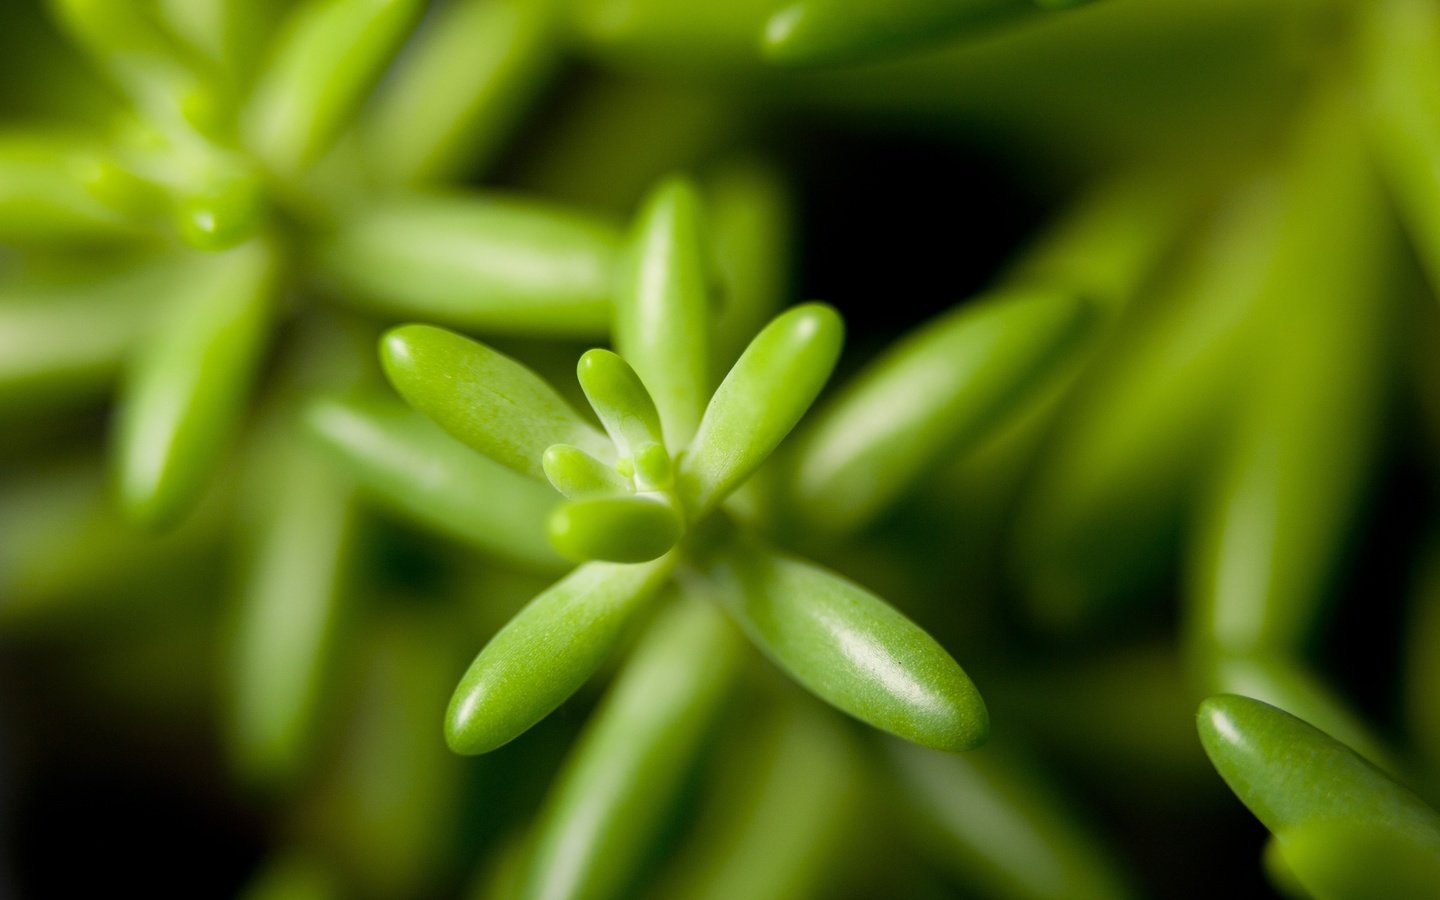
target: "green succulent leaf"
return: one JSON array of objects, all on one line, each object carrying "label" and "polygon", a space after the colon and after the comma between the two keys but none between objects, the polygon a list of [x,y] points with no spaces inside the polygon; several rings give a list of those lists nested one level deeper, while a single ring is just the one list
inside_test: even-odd
[{"label": "green succulent leaf", "polygon": [[674,547],[684,532],[684,522],[678,510],[665,499],[648,496],[620,496],[616,497],[595,497],[573,500],[558,507],[549,518],[549,534],[551,543],[562,556],[576,562],[599,560],[624,563],[641,563],[658,558]]},{"label": "green succulent leaf", "polygon": [[663,445],[664,437],[658,411],[653,400],[638,376],[626,361],[616,354],[603,349],[592,349],[579,359],[577,374],[581,387],[622,457],[633,457],[639,447],[651,443]]},{"label": "green succulent leaf", "polygon": [[837,362],[843,341],[844,326],[839,314],[823,304],[806,304],[785,312],[763,329],[749,345],[713,396],[689,449],[681,458],[677,472],[680,494],[692,519],[705,514],[756,470],[786,437],[815,400]]},{"label": "green succulent leaf", "polygon": [[630,624],[665,583],[673,564],[669,556],[656,561],[633,565],[593,562],[581,566],[530,602],[487,644],[468,669],[455,692],[446,715],[445,732],[448,745],[454,752],[467,755],[484,753],[508,743],[546,716],[580,688],[614,651]]},{"label": "green succulent leaf", "polygon": [[554,0],[460,0],[439,8],[420,30],[380,92],[363,130],[370,165],[387,183],[419,184],[457,175],[482,167],[495,157],[525,106],[557,66],[562,48]]},{"label": "green succulent leaf", "polygon": [[10,130],[0,132],[0,239],[7,242],[70,241],[125,236],[134,230],[117,212],[101,202],[87,186],[99,173],[97,153],[76,136],[58,132]]},{"label": "green succulent leaf", "polygon": [[329,148],[415,22],[423,5],[422,0],[305,0],[290,13],[243,113],[243,131],[247,144],[280,175],[293,176],[314,162]]},{"label": "green succulent leaf", "polygon": [[[1351,896],[1338,885],[1312,883],[1311,878],[1346,880],[1345,868],[1383,859],[1401,860],[1405,870],[1428,866],[1432,873],[1440,862],[1440,815],[1413,794],[1339,742],[1301,720],[1260,701],[1232,695],[1217,695],[1202,702],[1198,715],[1199,738],[1218,772],[1239,798],[1278,839],[1286,860],[1303,883],[1316,889],[1320,896]],[[1315,858],[1317,850],[1336,847],[1336,839],[1354,835],[1356,829],[1370,833],[1361,845],[1352,844],[1328,865]],[[1379,856],[1357,857],[1352,854],[1369,843]],[[1296,840],[1297,854],[1290,856],[1292,837]],[[1389,896],[1384,891],[1363,896]]]},{"label": "green succulent leaf", "polygon": [[228,645],[227,686],[229,737],[233,759],[242,776],[255,785],[271,788],[291,786],[312,758],[319,714],[339,635],[341,611],[348,601],[345,578],[357,515],[353,489],[331,471],[327,461],[305,445],[285,447],[284,458],[261,469],[258,494],[266,500]]},{"label": "green succulent leaf", "polygon": [[683,599],[672,605],[650,626],[568,759],[541,815],[519,897],[600,900],[625,896],[669,809],[677,804],[683,780],[704,746],[703,740],[730,693],[745,657],[743,642],[723,614],[709,604]]},{"label": "green succulent leaf", "polygon": [[1353,112],[1344,98],[1324,98],[1303,123],[1287,174],[1281,227],[1258,303],[1266,314],[1257,324],[1262,355],[1210,480],[1204,488],[1190,565],[1194,631],[1227,653],[1301,655],[1319,625],[1328,583],[1343,558],[1347,532],[1364,501],[1379,448],[1387,386],[1386,363],[1396,351],[1397,293],[1390,278],[1393,241]]},{"label": "green succulent leaf", "polygon": [[1033,764],[1013,746],[991,744],[972,753],[944,755],[894,741],[887,746],[887,757],[896,775],[908,822],[935,863],[949,870],[965,884],[986,896],[1096,900],[1137,896],[1111,852],[1059,797]]},{"label": "green succulent leaf", "polygon": [[1008,289],[964,306],[922,327],[874,362],[818,413],[797,447],[791,498],[797,516],[818,530],[836,532],[858,529],[947,457],[962,452],[993,432],[1009,413],[1036,392],[1086,335],[1093,320],[1088,303],[1067,289],[1036,287]]},{"label": "green succulent leaf", "polygon": [[21,280],[0,285],[0,412],[43,408],[58,409],[74,401],[102,395],[120,369],[129,350],[137,344],[151,326],[156,297],[165,295],[176,268],[174,259],[127,264],[123,269],[88,273],[82,279],[57,281]]},{"label": "green succulent leaf", "polygon": [[715,264],[721,291],[719,318],[715,325],[712,370],[718,379],[766,323],[780,312],[789,288],[792,234],[793,200],[781,175],[766,163],[748,158],[728,160],[706,174],[703,185],[707,203],[709,231],[714,248]]},{"label": "green succulent leaf", "polygon": [[419,414],[392,399],[381,397],[335,397],[314,398],[306,407],[303,418],[308,429],[344,472],[383,507],[423,526],[530,569],[549,572],[564,566],[546,538],[546,523],[558,500],[549,488],[472,451]]},{"label": "green succulent leaf", "polygon": [[989,732],[988,712],[977,689],[953,658],[918,625],[865,589],[826,570],[737,540],[720,548],[705,571],[717,599],[765,654],[810,691],[843,711],[874,726],[924,746],[949,751],[969,750],[984,742]]},{"label": "green succulent leaf", "polygon": [[559,444],[548,447],[542,459],[542,464],[546,477],[554,488],[570,500],[595,495],[618,495],[630,492],[633,488],[629,481],[612,466],[571,445]]},{"label": "green succulent leaf", "polygon": [[613,453],[609,440],[589,424],[537,374],[514,360],[478,342],[446,330],[426,325],[407,325],[389,331],[381,340],[381,358],[387,375],[403,399],[461,441],[498,462],[533,478],[544,479],[543,458],[547,449],[553,444],[571,444],[597,456]]},{"label": "green succulent leaf", "polygon": [[618,231],[605,221],[551,205],[494,197],[450,195],[399,198],[373,202],[347,216],[314,249],[314,263],[338,300],[391,316],[418,317],[442,324],[493,332],[562,337],[603,337],[609,324],[613,274],[620,241]]},{"label": "green succulent leaf", "polygon": [[1414,235],[1414,247],[1428,271],[1432,284],[1440,284],[1440,174],[1432,163],[1440,149],[1440,16],[1433,5],[1422,0],[1382,0],[1365,5],[1358,30],[1362,78],[1368,114],[1366,122],[1374,151],[1400,211]]},{"label": "green succulent leaf", "polygon": [[900,54],[918,48],[924,48],[953,37],[974,34],[999,24],[1022,20],[1041,13],[1046,9],[1077,5],[1088,0],[885,0],[802,0],[775,13],[766,24],[761,48],[773,62],[797,65],[850,63]]},{"label": "green succulent leaf", "polygon": [[644,201],[620,264],[614,308],[614,348],[633,367],[658,407],[669,449],[676,450],[684,446],[695,432],[709,389],[711,302],[709,294],[709,263],[704,238],[700,195],[692,183],[674,177],[655,188]]},{"label": "green succulent leaf", "polygon": [[1378,897],[1421,897],[1433,892],[1440,879],[1440,854],[1431,843],[1408,834],[1378,831],[1368,824],[1340,821],[1326,821],[1297,826],[1289,830],[1283,841],[1276,839],[1280,854],[1295,880],[1310,896],[1336,900],[1367,900]]},{"label": "green succulent leaf", "polygon": [[196,257],[173,286],[172,305],[133,361],[124,386],[116,430],[116,460],[120,501],[132,519],[155,528],[172,523],[195,501],[220,462],[240,418],[264,347],[277,268],[276,253],[258,240],[226,252]]}]

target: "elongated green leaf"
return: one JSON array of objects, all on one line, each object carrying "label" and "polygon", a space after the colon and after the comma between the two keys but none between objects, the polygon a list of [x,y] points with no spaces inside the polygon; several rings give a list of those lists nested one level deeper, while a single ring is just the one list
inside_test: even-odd
[{"label": "elongated green leaf", "polygon": [[709,329],[712,313],[709,295],[708,264],[699,193],[690,182],[673,177],[651,191],[639,213],[620,265],[614,311],[614,343],[617,352],[633,367],[656,402],[671,451],[681,449],[693,435],[709,392]]},{"label": "elongated green leaf", "polygon": [[388,332],[381,341],[381,358],[390,381],[406,401],[461,441],[505,466],[536,478],[544,479],[543,458],[546,450],[553,444],[571,444],[596,455],[614,453],[608,440],[580,417],[544,380],[520,363],[480,343],[442,329],[421,325],[406,325]]},{"label": "elongated green leaf", "polygon": [[668,557],[637,565],[588,562],[534,599],[504,627],[477,656],[455,691],[446,716],[446,740],[453,751],[467,755],[484,753],[508,743],[546,716],[582,686],[615,649],[629,625],[669,575],[672,562]]},{"label": "elongated green leaf", "polygon": [[[783,709],[765,714],[726,743],[727,751],[718,776],[711,783],[695,831],[671,866],[671,877],[655,895],[678,900],[727,900],[738,896],[754,900],[783,900],[827,896],[827,889],[841,883],[847,841],[863,827],[860,805],[865,763],[840,723],[813,704],[788,703]],[[747,707],[747,723],[758,717]]]},{"label": "elongated green leaf", "polygon": [[1223,424],[1257,351],[1257,305],[1280,229],[1275,185],[1267,178],[1239,192],[1213,220],[1152,302],[1155,311],[1119,333],[1080,381],[1063,414],[1044,435],[1046,444],[1022,501],[1015,538],[1017,572],[1027,588],[1027,604],[1036,619],[1059,630],[1094,624],[1120,614],[1130,603],[1151,596],[1147,589],[1174,558],[1183,517],[1223,434]]},{"label": "elongated green leaf", "polygon": [[304,0],[289,16],[243,114],[243,131],[248,146],[279,174],[290,176],[317,160],[331,144],[414,23],[422,4],[420,0]]},{"label": "elongated green leaf", "polygon": [[520,896],[532,900],[604,900],[632,895],[631,883],[669,809],[677,803],[681,782],[702,748],[702,740],[731,689],[744,657],[743,641],[721,613],[708,604],[682,598],[651,626],[566,764],[539,821]]},{"label": "elongated green leaf", "polygon": [[631,484],[612,466],[573,446],[558,444],[546,449],[542,462],[546,477],[555,489],[570,499],[599,494],[614,495],[627,493],[632,490]]},{"label": "elongated green leaf", "polygon": [[1440,175],[1433,162],[1440,150],[1440,11],[1423,0],[1383,0],[1366,5],[1359,30],[1363,80],[1367,105],[1367,125],[1373,147],[1399,210],[1405,218],[1420,260],[1427,268],[1432,284],[1440,284]]},{"label": "elongated green leaf", "polygon": [[1041,897],[1080,900],[1134,897],[1137,893],[1122,874],[1113,854],[1055,793],[1014,746],[991,745],[963,755],[943,755],[896,742],[888,745],[888,758],[898,777],[909,821],[934,862],[985,896],[1016,898]]},{"label": "elongated green leaf", "polygon": [[121,367],[124,357],[150,327],[155,297],[164,295],[175,272],[171,259],[129,265],[124,270],[92,273],[79,280],[54,283],[24,281],[0,285],[0,412],[43,408],[56,409],[71,401],[101,395]]},{"label": "elongated green leaf", "polygon": [[448,752],[434,731],[434,721],[444,707],[456,664],[462,664],[461,634],[447,610],[403,595],[371,615],[368,630],[351,643],[356,666],[347,675],[354,710],[334,741],[335,754],[318,771],[297,840],[305,844],[335,848],[333,854],[345,862],[350,892],[358,885],[378,897],[422,897],[442,894],[447,862],[454,858],[466,783],[464,762]]},{"label": "elongated green leaf", "polygon": [[[1368,830],[1377,848],[1385,848],[1385,855],[1428,860],[1432,866],[1440,859],[1440,814],[1341,743],[1299,719],[1259,701],[1232,695],[1219,695],[1202,702],[1198,716],[1199,737],[1214,766],[1238,797],[1277,838],[1297,876],[1309,886],[1306,874],[1318,874],[1309,840],[1329,844],[1335,835],[1329,828]],[[1291,837],[1296,837],[1300,848],[1296,858],[1288,856]],[[1342,866],[1348,854],[1335,861]],[[1364,896],[1389,896],[1383,892]]]},{"label": "elongated green leaf", "polygon": [[1191,662],[1192,680],[1197,683],[1200,695],[1233,694],[1251,698],[1282,709],[1334,737],[1378,767],[1396,776],[1403,775],[1405,771],[1394,754],[1366,723],[1330,688],[1300,664],[1280,654],[1271,652],[1249,656],[1234,656],[1210,653],[1201,648]]},{"label": "elongated green leaf", "polygon": [[274,252],[262,242],[253,242],[230,251],[197,257],[174,285],[173,305],[133,362],[123,390],[116,433],[116,460],[120,501],[132,519],[156,528],[173,522],[193,503],[218,465],[239,420],[264,347],[277,263]]},{"label": "elongated green leaf", "polygon": [[1387,277],[1391,269],[1388,225],[1352,115],[1341,101],[1315,109],[1302,132],[1287,180],[1280,242],[1273,252],[1260,299],[1267,317],[1257,325],[1268,342],[1261,368],[1241,400],[1231,439],[1204,494],[1190,567],[1194,631],[1228,653],[1269,651],[1300,656],[1319,623],[1329,585],[1342,559],[1352,518],[1362,506],[1376,457],[1387,386],[1384,371],[1393,351],[1398,295]]},{"label": "elongated green leaf", "polygon": [[762,330],[741,356],[713,396],[689,450],[682,456],[678,470],[679,491],[691,518],[704,515],[759,467],[805,414],[828,379],[840,353],[845,328],[839,314],[822,304],[806,304],[785,312]]},{"label": "elongated green leaf", "polygon": [[985,741],[989,727],[988,712],[975,686],[949,654],[919,626],[879,598],[855,584],[814,565],[735,541],[720,550],[706,570],[718,600],[769,658],[813,693],[856,718],[922,745],[952,752],[974,748]]},{"label": "elongated green leaf", "polygon": [[1020,21],[1049,9],[1077,5],[1087,0],[859,0],[802,0],[775,13],[766,24],[762,48],[772,61],[793,65],[850,63],[900,54],[918,48],[923,48],[953,37],[977,33],[998,24]]},{"label": "elongated green leaf", "polygon": [[448,535],[527,568],[552,571],[564,565],[547,540],[545,525],[558,499],[549,488],[473,452],[414,411],[391,399],[330,397],[314,400],[306,410],[305,424],[349,476],[384,507],[437,532]]},{"label": "elongated green leaf", "polygon": [[122,236],[133,230],[115,211],[102,204],[86,187],[87,172],[93,173],[94,156],[87,153],[87,143],[73,135],[32,131],[0,131],[0,240],[11,242],[75,240]]},{"label": "elongated green leaf", "polygon": [[647,496],[587,497],[566,503],[557,508],[550,518],[549,533],[551,543],[562,556],[576,562],[595,560],[625,563],[642,563],[658,558],[673,548],[684,532],[684,522],[678,510],[663,498]]},{"label": "elongated green leaf", "polygon": [[706,175],[703,182],[718,278],[721,286],[720,313],[715,329],[712,371],[720,378],[762,327],[780,311],[789,290],[793,203],[782,177],[770,165],[748,158],[728,160]]},{"label": "elongated green leaf", "polygon": [[1431,843],[1403,833],[1377,832],[1369,824],[1343,821],[1307,823],[1290,829],[1283,841],[1277,840],[1283,859],[1297,881],[1311,896],[1337,900],[1366,900],[1378,897],[1421,897],[1433,892],[1440,883],[1440,854]]},{"label": "elongated green leaf", "polygon": [[377,104],[364,126],[370,164],[387,182],[410,184],[450,177],[485,167],[495,156],[525,107],[559,62],[561,39],[554,0],[460,0],[438,9],[422,27],[391,78],[381,89]]},{"label": "elongated green leaf", "polygon": [[371,204],[347,218],[316,247],[315,259],[323,277],[333,284],[338,299],[395,317],[420,317],[432,322],[501,333],[586,337],[604,336],[609,322],[613,270],[620,235],[609,223],[552,206],[492,197],[407,197]]},{"label": "elongated green leaf", "polygon": [[331,670],[346,594],[345,577],[354,530],[355,508],[353,492],[310,447],[288,447],[285,458],[256,472],[264,481],[255,491],[270,501],[259,526],[228,647],[229,664],[225,671],[231,756],[241,775],[253,784],[268,788],[287,786],[312,762],[319,713]]},{"label": "elongated green leaf", "polygon": [[947,456],[957,454],[994,431],[1006,415],[1035,393],[1086,333],[1091,320],[1087,303],[1068,289],[1025,288],[1004,290],[951,312],[909,336],[867,368],[819,413],[797,447],[791,500],[797,515],[814,528],[837,532],[860,528]]},{"label": "elongated green leaf", "polygon": [[618,450],[624,457],[633,457],[638,448],[648,443],[663,443],[663,432],[656,405],[638,376],[624,359],[605,349],[592,349],[582,356],[577,367],[577,375],[582,388]]}]

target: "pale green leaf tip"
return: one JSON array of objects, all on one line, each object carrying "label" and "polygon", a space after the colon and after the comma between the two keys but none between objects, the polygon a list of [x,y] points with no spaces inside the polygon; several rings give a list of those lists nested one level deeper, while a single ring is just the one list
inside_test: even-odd
[{"label": "pale green leaf tip", "polygon": [[657,559],[673,548],[683,534],[683,523],[674,507],[660,501],[634,497],[610,497],[578,500],[563,504],[552,513],[548,525],[549,538],[557,552],[574,562],[598,560],[621,563],[639,563]]},{"label": "pale green leaf tip", "polygon": [[637,447],[632,462],[634,476],[637,489],[644,491],[661,491],[670,489],[674,482],[674,473],[670,457],[665,447],[658,442],[648,442]]}]

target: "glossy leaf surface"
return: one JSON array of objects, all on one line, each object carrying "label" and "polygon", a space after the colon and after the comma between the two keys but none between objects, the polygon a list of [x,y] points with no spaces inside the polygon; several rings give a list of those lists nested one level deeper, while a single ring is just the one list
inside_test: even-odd
[{"label": "glossy leaf surface", "polygon": [[585,564],[531,601],[487,644],[468,669],[453,696],[446,716],[445,737],[452,750],[465,755],[484,753],[508,743],[542,719],[578,690],[611,654],[638,613],[663,584],[672,564],[668,558],[636,565],[593,562]]},{"label": "glossy leaf surface", "polygon": [[613,325],[615,350],[633,367],[655,401],[665,429],[667,445],[672,451],[684,446],[693,435],[709,392],[709,329],[713,312],[709,295],[709,268],[699,193],[691,183],[677,178],[664,182],[649,194],[637,218],[618,270]]},{"label": "glossy leaf surface", "polygon": [[576,562],[597,560],[626,563],[642,563],[658,558],[672,549],[683,534],[684,523],[677,509],[663,499],[643,496],[585,498],[562,504],[549,518],[549,534],[551,543],[562,556]]},{"label": "glossy leaf surface", "polygon": [[781,314],[754,339],[716,391],[705,412],[694,440],[678,465],[679,489],[690,517],[701,517],[756,470],[797,424],[823,388],[839,357],[845,328],[839,315],[828,306],[808,303]]},{"label": "glossy leaf surface", "polygon": [[867,590],[817,566],[738,542],[727,546],[708,566],[708,575],[722,604],[752,640],[774,662],[813,693],[847,713],[878,728],[932,748],[953,751],[972,749],[985,741],[989,727],[988,711],[976,688],[953,658],[920,627]]},{"label": "glossy leaf surface", "polygon": [[537,374],[516,361],[480,343],[443,329],[422,325],[406,325],[388,332],[381,341],[381,358],[390,381],[407,402],[465,444],[517,472],[544,479],[543,458],[546,450],[553,444],[572,444],[593,454],[610,455],[610,442],[587,422]]}]

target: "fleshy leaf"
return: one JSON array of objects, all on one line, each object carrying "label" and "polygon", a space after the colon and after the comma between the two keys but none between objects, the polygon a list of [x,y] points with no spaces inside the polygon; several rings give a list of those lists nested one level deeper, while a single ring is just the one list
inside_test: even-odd
[{"label": "fleshy leaf", "polygon": [[930,467],[978,442],[1038,388],[1086,335],[1092,319],[1088,303],[1067,289],[1036,287],[1003,290],[938,318],[905,339],[871,364],[816,416],[799,445],[791,499],[804,521],[821,530],[839,532],[857,529],[924,477]]},{"label": "fleshy leaf", "polygon": [[663,433],[659,416],[654,402],[638,376],[625,360],[614,353],[603,349],[591,349],[580,358],[577,368],[578,380],[587,397],[622,456],[633,457],[638,447],[647,443],[663,443]]},{"label": "fleshy leaf", "polygon": [[429,529],[444,534],[531,569],[553,571],[564,565],[547,540],[545,527],[558,499],[548,487],[477,454],[416,412],[392,399],[377,397],[327,397],[311,401],[304,414],[305,423],[338,464],[370,495],[386,508]]},{"label": "fleshy leaf", "polygon": [[185,274],[174,282],[173,308],[159,318],[159,325],[135,357],[123,389],[116,434],[116,459],[120,500],[130,517],[155,528],[173,522],[195,501],[219,463],[241,416],[263,349],[270,316],[277,261],[270,247],[257,241],[220,254],[197,256]]},{"label": "fleshy leaf", "polygon": [[636,221],[619,269],[614,314],[614,344],[617,352],[633,367],[657,405],[665,431],[667,445],[672,451],[684,446],[693,435],[709,392],[709,329],[712,313],[699,193],[690,182],[674,177],[655,188],[646,199]]},{"label": "fleshy leaf", "polygon": [[546,476],[554,488],[570,500],[590,495],[603,494],[613,495],[631,492],[631,484],[612,466],[571,445],[558,444],[547,448],[541,462]]},{"label": "fleshy leaf", "polygon": [[1440,861],[1440,815],[1413,794],[1339,742],[1296,717],[1257,700],[1231,695],[1214,695],[1199,707],[1198,726],[1201,742],[1220,775],[1255,816],[1278,837],[1284,850],[1292,834],[1338,825],[1368,829],[1383,844],[1399,844]]},{"label": "fleshy leaf", "polygon": [[745,656],[743,642],[721,612],[704,603],[682,599],[663,613],[645,634],[568,759],[541,815],[519,897],[528,898],[584,897],[593,900],[622,897],[664,823],[667,811],[678,803],[683,781],[703,748],[703,739],[731,691]]},{"label": "fleshy leaf", "polygon": [[468,669],[455,692],[446,715],[445,737],[452,751],[467,755],[482,754],[508,743],[542,719],[578,690],[613,652],[633,620],[665,582],[673,563],[669,558],[633,565],[594,562],[585,564],[532,600],[487,644]]},{"label": "fleshy leaf", "polygon": [[331,144],[416,20],[423,3],[419,0],[305,0],[289,14],[243,114],[244,135],[249,146],[278,173],[290,177],[319,158]]},{"label": "fleshy leaf", "polygon": [[549,535],[552,544],[561,555],[575,562],[598,560],[626,563],[644,562],[658,558],[673,548],[684,532],[684,522],[675,507],[662,499],[646,496],[584,498],[567,502],[556,509],[549,520]]},{"label": "fleshy leaf", "polygon": [[612,453],[610,442],[587,422],[537,374],[516,361],[480,343],[443,329],[422,325],[408,325],[391,330],[381,340],[381,357],[388,378],[406,401],[464,443],[500,463],[535,478],[544,479],[543,460],[546,449],[555,444],[571,444],[598,456]]},{"label": "fleshy leaf", "polygon": [[677,472],[681,495],[691,518],[703,515],[759,467],[805,414],[828,379],[840,354],[844,330],[842,319],[831,307],[808,303],[783,313],[763,329],[746,349],[713,396],[689,450],[681,458]]},{"label": "fleshy leaf", "polygon": [[620,241],[618,230],[605,221],[554,206],[494,197],[452,195],[375,201],[345,217],[316,247],[314,261],[338,300],[391,316],[416,317],[438,323],[499,333],[577,337],[603,337],[609,324],[613,274]]},{"label": "fleshy leaf", "polygon": [[822,568],[734,540],[717,552],[706,569],[717,598],[753,641],[774,662],[816,695],[858,719],[911,741],[936,749],[955,751],[971,749],[983,743],[989,732],[988,712],[976,688],[953,658],[918,625],[865,589]]},{"label": "fleshy leaf", "polygon": [[411,184],[451,177],[481,168],[495,156],[527,103],[559,63],[561,44],[554,0],[459,0],[435,10],[381,89],[364,130],[370,164],[387,183]]}]

